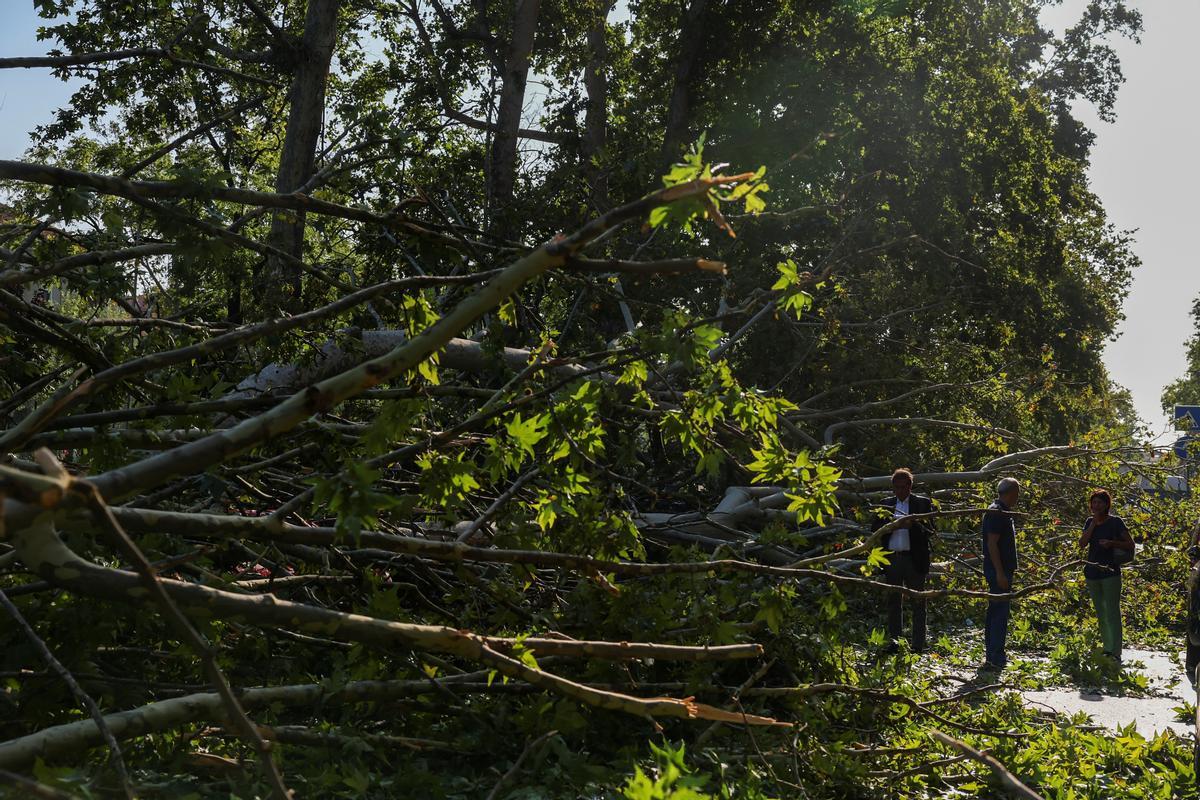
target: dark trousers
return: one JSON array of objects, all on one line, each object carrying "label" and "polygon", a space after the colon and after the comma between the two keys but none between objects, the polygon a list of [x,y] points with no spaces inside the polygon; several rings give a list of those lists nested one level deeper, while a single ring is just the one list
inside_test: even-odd
[{"label": "dark trousers", "polygon": [[[918,571],[909,552],[893,552],[889,557],[890,563],[884,566],[884,574],[887,583],[915,590],[924,590],[928,573]],[[911,644],[914,651],[923,651],[926,646],[926,623],[927,617],[926,600],[922,598],[910,598],[908,603],[911,607],[913,620]],[[894,640],[902,635],[904,595],[899,592],[888,592],[888,607],[887,632],[889,639]]]},{"label": "dark trousers", "polygon": [[[1006,643],[1011,606],[1011,601],[989,601],[985,619],[985,660],[998,667],[1003,667],[1007,665]],[[1012,574],[1008,576],[1010,584],[1010,589],[1002,589],[998,583],[996,571],[990,560],[985,557],[984,571],[989,593],[1007,593],[1011,591]]]}]

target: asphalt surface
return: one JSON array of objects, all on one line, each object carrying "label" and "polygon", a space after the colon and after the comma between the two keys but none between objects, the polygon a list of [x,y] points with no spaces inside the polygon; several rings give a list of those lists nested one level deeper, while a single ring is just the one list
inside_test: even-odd
[{"label": "asphalt surface", "polygon": [[1093,687],[1079,687],[1021,692],[1025,702],[1031,706],[1069,715],[1083,712],[1089,715],[1094,723],[1114,731],[1133,723],[1140,734],[1148,738],[1167,729],[1185,737],[1192,736],[1192,724],[1179,720],[1175,708],[1187,702],[1195,703],[1195,695],[1184,673],[1181,654],[1176,658],[1168,652],[1126,649],[1123,654],[1125,671],[1144,674],[1151,683],[1145,697],[1118,696]]}]

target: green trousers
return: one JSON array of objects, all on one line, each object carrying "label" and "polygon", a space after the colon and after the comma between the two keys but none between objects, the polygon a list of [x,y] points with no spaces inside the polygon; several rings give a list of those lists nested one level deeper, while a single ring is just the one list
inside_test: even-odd
[{"label": "green trousers", "polygon": [[1097,615],[1104,651],[1120,659],[1122,651],[1122,627],[1120,607],[1121,579],[1119,574],[1112,577],[1086,581],[1088,591]]}]

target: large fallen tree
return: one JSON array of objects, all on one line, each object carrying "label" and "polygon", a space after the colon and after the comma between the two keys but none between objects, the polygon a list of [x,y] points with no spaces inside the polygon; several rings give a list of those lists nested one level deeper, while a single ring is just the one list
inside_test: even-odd
[{"label": "large fallen tree", "polygon": [[[1135,260],[1085,187],[1086,133],[1073,128],[1066,103],[1115,82],[1097,42],[1138,22],[1100,2],[1052,75],[1036,69],[1035,4],[767,6],[752,15],[715,3],[361,2],[86,2],[48,28],[56,52],[0,59],[0,69],[52,69],[84,86],[23,160],[0,160],[0,456],[0,591],[14,624],[0,635],[0,781],[48,796],[82,785],[101,795],[473,797],[667,796],[702,768],[716,797],[844,797],[848,791],[934,792],[972,780],[963,763],[978,759],[1007,786],[1039,786],[1037,752],[1061,732],[987,684],[956,692],[905,655],[879,662],[885,593],[928,602],[949,634],[938,657],[963,666],[977,637],[957,627],[997,599],[1021,600],[1045,628],[1078,592],[1078,559],[1061,530],[1085,485],[1128,487],[1169,470],[1140,451],[1098,355]],[[920,520],[938,529],[934,575],[925,590],[893,590],[881,577],[883,535],[918,520],[877,518],[895,467],[906,465],[939,505]],[[1010,474],[1027,482],[1020,521],[1034,543],[1030,564],[1009,596],[989,595],[978,575],[977,529],[997,479]],[[1166,540],[1150,544],[1145,570],[1169,569]],[[1147,494],[1156,521],[1168,506]]]}]

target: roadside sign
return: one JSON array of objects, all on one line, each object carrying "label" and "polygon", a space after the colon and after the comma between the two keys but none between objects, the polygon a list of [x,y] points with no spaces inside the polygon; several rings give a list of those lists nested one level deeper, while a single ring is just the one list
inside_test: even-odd
[{"label": "roadside sign", "polygon": [[1174,420],[1179,421],[1186,419],[1188,423],[1188,430],[1200,430],[1200,406],[1194,405],[1174,405]]},{"label": "roadside sign", "polygon": [[1185,435],[1176,440],[1173,447],[1173,451],[1180,459],[1185,461],[1195,456],[1189,453],[1189,445],[1194,445],[1200,441],[1200,438],[1192,435]]}]

